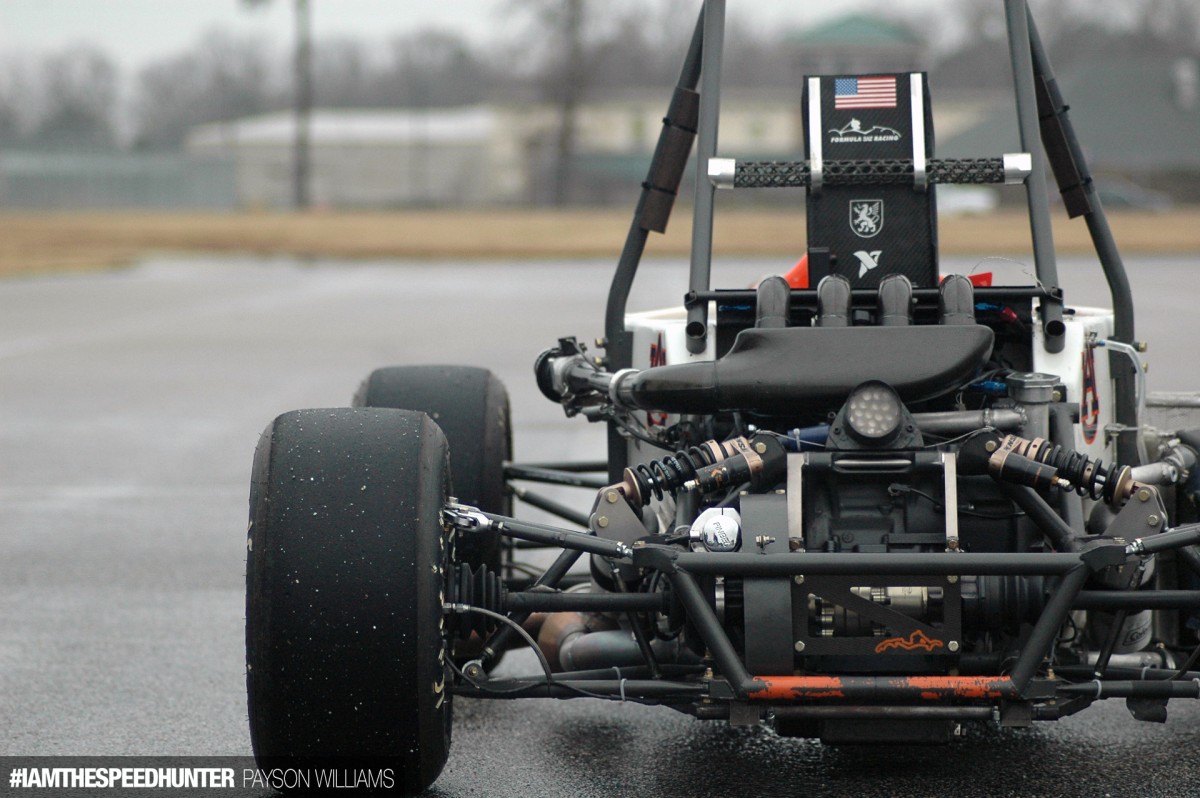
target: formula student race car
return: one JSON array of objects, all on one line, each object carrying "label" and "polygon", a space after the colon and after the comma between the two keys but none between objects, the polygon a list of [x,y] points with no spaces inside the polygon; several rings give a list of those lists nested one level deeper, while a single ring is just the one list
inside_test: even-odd
[{"label": "formula student race car", "polygon": [[[381,368],[366,378],[351,407],[285,413],[267,426],[254,457],[247,546],[247,671],[251,740],[260,765],[300,766],[342,757],[384,763],[402,790],[418,791],[435,781],[448,756],[454,700],[544,697],[634,701],[738,725],[771,724],[778,733],[838,743],[944,743],[967,721],[1018,727],[1069,716],[1105,699],[1124,699],[1137,720],[1163,722],[1170,699],[1200,698],[1200,532],[1196,467],[1200,430],[1152,427],[1128,282],[1047,57],[1023,0],[1005,2],[1022,152],[959,161],[934,158],[930,94],[924,73],[809,76],[804,85],[805,159],[758,163],[718,156],[716,149],[724,1],[705,1],[612,282],[599,357],[568,336],[535,358],[536,385],[567,412],[607,426],[608,458],[603,462],[510,463],[509,407],[504,387],[484,368],[426,366]],[[1036,268],[1032,285],[1003,285],[938,271],[935,194],[939,183],[1006,183],[1025,184]],[[709,285],[714,195],[719,188],[804,188],[810,242],[802,268],[748,289],[715,290]],[[626,315],[626,303],[647,235],[664,229],[694,143],[698,166],[689,290],[680,309]],[[1112,296],[1113,311],[1071,306],[1058,288],[1043,160],[1048,159],[1069,215],[1085,219]],[[494,669],[507,649],[532,649],[540,665],[525,676],[502,676]],[[573,508],[528,488],[536,482],[590,489],[590,505]],[[564,520],[553,526],[512,518],[513,496]],[[546,570],[527,574],[512,559],[529,548],[557,554]]]}]

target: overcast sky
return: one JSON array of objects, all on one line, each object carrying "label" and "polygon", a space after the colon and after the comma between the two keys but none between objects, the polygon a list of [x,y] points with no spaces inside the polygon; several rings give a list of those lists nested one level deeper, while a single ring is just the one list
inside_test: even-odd
[{"label": "overcast sky", "polygon": [[[281,47],[290,42],[292,0],[272,0],[260,8],[248,9],[242,0],[0,0],[0,57],[56,50],[86,42],[96,44],[108,51],[124,70],[135,70],[147,62],[183,51],[209,28],[220,27],[240,33],[262,35]],[[380,41],[397,33],[433,26],[454,29],[477,41],[505,32],[505,11],[511,11],[520,0],[311,0],[316,36],[347,35]],[[843,0],[822,4],[792,0],[730,1],[730,14],[744,15],[753,8],[753,23],[762,27],[808,25],[827,14],[883,7],[883,0]],[[885,7],[927,9],[946,0],[890,0]],[[824,14],[813,8],[823,4]],[[672,0],[638,0],[647,3]]]}]

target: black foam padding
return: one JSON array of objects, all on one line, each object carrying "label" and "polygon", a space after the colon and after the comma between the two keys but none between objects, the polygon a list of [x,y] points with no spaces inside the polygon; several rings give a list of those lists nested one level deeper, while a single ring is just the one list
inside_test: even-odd
[{"label": "black foam padding", "polygon": [[982,367],[991,353],[994,337],[991,329],[982,325],[954,326],[917,325],[905,327],[857,327],[843,328],[793,327],[781,329],[746,329],[739,332],[730,351],[716,361],[686,363],[647,369],[627,379],[630,400],[640,409],[708,413],[735,409],[779,413],[795,413],[839,407],[854,387],[868,379],[879,379],[891,385],[905,402],[921,401],[958,389]]},{"label": "black foam padding", "polygon": [[[807,220],[809,249],[827,248],[833,258],[828,272],[815,273],[810,262],[810,277],[815,281],[829,273],[842,274],[856,288],[875,288],[887,274],[903,274],[917,287],[935,287],[938,282],[935,191],[932,185],[919,192],[911,185],[825,185],[818,191],[808,190]],[[913,127],[909,73],[878,73],[868,76],[821,76],[821,107],[822,160],[836,161],[911,160],[913,156]],[[895,107],[838,109],[835,93],[838,80],[860,77],[895,78]],[[933,151],[933,128],[927,79],[924,87],[925,156],[931,159]],[[808,80],[803,101],[805,131],[809,128]],[[811,143],[806,140],[805,155],[811,160]]]}]

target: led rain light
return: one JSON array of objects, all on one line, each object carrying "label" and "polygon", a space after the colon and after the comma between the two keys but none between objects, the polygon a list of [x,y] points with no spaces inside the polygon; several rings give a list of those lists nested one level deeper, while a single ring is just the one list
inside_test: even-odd
[{"label": "led rain light", "polygon": [[893,438],[899,429],[902,418],[902,404],[896,392],[886,383],[879,381],[871,381],[860,385],[851,393],[847,403],[844,418],[847,426],[852,434],[865,443],[883,443]]}]

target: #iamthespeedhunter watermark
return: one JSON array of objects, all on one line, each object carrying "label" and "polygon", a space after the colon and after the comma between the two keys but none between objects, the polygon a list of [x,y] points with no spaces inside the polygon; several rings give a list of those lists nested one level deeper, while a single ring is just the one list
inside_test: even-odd
[{"label": "#iamthespeedhunter watermark", "polygon": [[317,768],[258,768],[248,759],[248,766],[120,766],[101,764],[85,766],[66,766],[55,764],[10,767],[7,782],[8,790],[47,790],[54,791],[88,789],[106,790],[239,789],[253,792],[346,789],[389,790],[398,784],[397,774],[391,768],[363,768],[341,767]]}]

